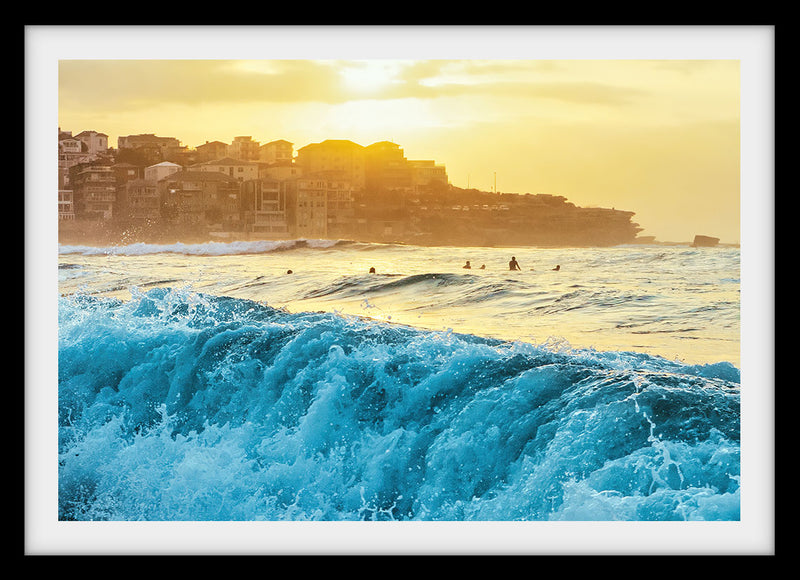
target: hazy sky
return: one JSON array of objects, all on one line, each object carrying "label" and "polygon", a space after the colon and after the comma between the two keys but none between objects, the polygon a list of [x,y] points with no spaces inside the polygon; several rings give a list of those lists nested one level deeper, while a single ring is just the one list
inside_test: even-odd
[{"label": "hazy sky", "polygon": [[405,60],[374,58],[366,50],[362,60],[289,59],[255,60],[78,59],[58,61],[58,122],[63,131],[103,131],[115,147],[119,135],[147,133],[176,138],[189,148],[214,140],[230,143],[235,136],[248,135],[262,143],[285,138],[297,148],[326,139],[349,139],[365,146],[384,139],[398,143],[408,159],[431,159],[445,165],[452,185],[490,190],[503,192],[560,194],[576,205],[610,207],[636,212],[635,221],[660,241],[688,241],[697,233],[720,237],[723,242],[740,242],[740,62],[735,59],[683,59],[537,60],[522,58]]}]

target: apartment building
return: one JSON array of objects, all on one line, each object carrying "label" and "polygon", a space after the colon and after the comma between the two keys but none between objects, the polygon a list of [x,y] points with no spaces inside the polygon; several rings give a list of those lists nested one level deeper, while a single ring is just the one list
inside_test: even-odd
[{"label": "apartment building", "polygon": [[93,159],[94,155],[90,153],[87,145],[81,140],[72,136],[71,132],[67,131],[62,131],[59,127],[58,136],[58,185],[59,189],[67,189],[71,187],[69,182],[70,168],[80,163],[87,163]]},{"label": "apartment building", "polygon": [[258,160],[263,163],[270,164],[281,164],[290,163],[293,159],[294,154],[293,143],[283,140],[275,140],[260,146]]},{"label": "apartment building", "polygon": [[67,220],[74,220],[75,216],[73,198],[73,190],[65,190],[59,189],[58,194],[58,221]]},{"label": "apartment building", "polygon": [[116,220],[125,220],[129,214],[128,201],[128,191],[126,184],[132,180],[143,179],[145,170],[143,166],[124,162],[120,163],[115,163],[112,168],[115,177],[116,189],[116,197],[114,211],[114,216]]},{"label": "apartment building", "polygon": [[126,200],[124,217],[133,224],[156,223],[161,219],[161,201],[156,182],[149,180],[138,178],[126,181],[121,187],[120,196]]},{"label": "apartment building", "polygon": [[317,174],[323,172],[350,183],[353,189],[357,191],[364,189],[366,164],[365,147],[348,140],[327,140],[320,143],[313,143],[301,148],[297,152],[296,164],[301,167],[305,175]]},{"label": "apartment building", "polygon": [[259,178],[259,164],[255,162],[245,161],[228,157],[224,158],[193,165],[189,168],[192,171],[221,173],[230,177],[241,183],[242,182]]},{"label": "apartment building", "polygon": [[242,182],[242,194],[243,212],[246,228],[249,232],[262,235],[268,238],[287,238],[291,235],[289,221],[294,212],[289,206],[288,199],[294,200],[294,196],[290,194],[292,182],[266,178],[252,180]]},{"label": "apartment building", "polygon": [[200,145],[195,148],[199,162],[204,162],[223,158],[229,155],[228,149],[229,145],[220,141],[206,141],[204,145]]},{"label": "apartment building", "polygon": [[187,225],[217,225],[228,231],[239,231],[243,230],[240,184],[236,179],[221,172],[209,171],[181,171],[171,174],[157,183],[158,192],[162,200],[162,218],[168,223]]},{"label": "apartment building", "polygon": [[67,133],[59,137],[58,148],[59,155],[72,156],[88,156],[89,154],[88,147],[80,140],[74,137],[72,137],[70,133]]},{"label": "apartment building", "polygon": [[309,179],[301,178],[296,181],[296,196],[294,230],[297,237],[314,239],[327,237],[327,182],[323,179]]},{"label": "apartment building", "polygon": [[118,137],[118,149],[121,154],[126,151],[133,150],[140,154],[148,163],[156,163],[178,157],[185,152],[186,147],[182,146],[177,138],[169,137],[159,137],[153,134],[139,134]]},{"label": "apartment building", "polygon": [[370,193],[376,194],[399,190],[408,191],[412,189],[412,169],[399,145],[388,141],[381,141],[365,147],[366,156],[365,189]]},{"label": "apartment building", "polygon": [[234,138],[228,148],[228,156],[238,160],[247,161],[258,161],[260,153],[260,144],[258,141],[254,141],[251,136],[239,136]]},{"label": "apartment building", "polygon": [[114,215],[114,209],[116,198],[116,178],[111,165],[87,163],[75,165],[70,170],[70,182],[72,186],[74,208],[76,218],[99,219],[111,220]]},{"label": "apartment building", "polygon": [[448,178],[445,165],[436,164],[434,160],[409,160],[409,164],[411,168],[412,184],[415,190],[437,183],[447,185],[448,183]]},{"label": "apartment building", "polygon": [[327,181],[326,193],[327,209],[327,236],[334,238],[348,237],[354,232],[355,226],[355,205],[354,192],[349,182],[338,180]]},{"label": "apartment building", "polygon": [[83,131],[74,137],[86,145],[87,151],[92,156],[106,153],[108,150],[108,135],[94,131]]},{"label": "apartment building", "polygon": [[349,182],[343,180],[329,179],[323,176],[300,178],[295,181],[294,227],[296,236],[305,238],[332,237],[346,237],[354,231],[355,223],[354,192]]},{"label": "apartment building", "polygon": [[303,168],[290,161],[278,162],[268,164],[262,163],[259,164],[259,178],[267,178],[276,179],[280,181],[292,180],[304,176]]}]

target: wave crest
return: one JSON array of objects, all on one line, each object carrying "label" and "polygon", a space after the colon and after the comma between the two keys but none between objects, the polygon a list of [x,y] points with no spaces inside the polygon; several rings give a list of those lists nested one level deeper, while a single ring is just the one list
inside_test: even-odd
[{"label": "wave crest", "polygon": [[131,302],[82,296],[59,299],[59,519],[130,520],[604,520],[739,519],[739,386],[728,365],[689,366],[641,354],[551,350],[546,347],[408,327],[324,313],[288,313],[256,302],[164,289],[138,293]]},{"label": "wave crest", "polygon": [[326,249],[355,243],[347,240],[307,239],[297,239],[295,240],[261,240],[222,242],[214,241],[192,244],[179,242],[173,244],[135,243],[127,245],[119,245],[98,247],[81,245],[59,245],[59,254],[64,255],[72,254],[91,255],[146,255],[166,253],[184,254],[198,256],[203,255],[214,256],[248,254],[257,254],[308,248],[315,249]]}]

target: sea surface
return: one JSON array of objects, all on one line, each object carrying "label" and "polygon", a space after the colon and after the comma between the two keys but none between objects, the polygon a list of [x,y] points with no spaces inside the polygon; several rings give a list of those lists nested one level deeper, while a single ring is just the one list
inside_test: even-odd
[{"label": "sea surface", "polygon": [[[299,240],[96,247],[58,246],[58,516],[60,520],[151,521],[736,521],[740,520],[740,256],[738,247],[637,245],[602,248],[437,248],[322,240]],[[508,271],[511,255],[520,263],[521,271]]]}]

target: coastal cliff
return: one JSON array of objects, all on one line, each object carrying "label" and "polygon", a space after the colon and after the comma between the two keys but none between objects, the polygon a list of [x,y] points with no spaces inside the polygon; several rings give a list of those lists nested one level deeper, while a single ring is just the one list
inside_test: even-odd
[{"label": "coastal cliff", "polygon": [[363,220],[373,225],[371,241],[393,241],[428,245],[488,246],[609,246],[635,242],[641,227],[632,221],[635,212],[604,208],[581,208],[567,201],[565,197],[545,194],[530,194],[494,193],[450,187],[447,191],[423,194],[393,203],[365,203]]},{"label": "coastal cliff", "polygon": [[[313,237],[387,243],[399,243],[430,246],[562,246],[597,247],[636,243],[638,234],[642,229],[632,219],[635,212],[604,208],[583,208],[567,201],[565,197],[546,194],[497,193],[448,187],[408,196],[364,195],[357,197],[350,217],[329,228],[326,234]],[[156,222],[132,223],[121,220],[97,220],[80,219],[59,222],[59,242],[63,244],[127,244],[139,242],[152,243],[201,243],[206,241],[268,239],[264,234],[256,234],[245,231],[224,231],[212,224],[186,226],[172,223],[167,228]],[[287,237],[302,237],[290,230]]]}]

